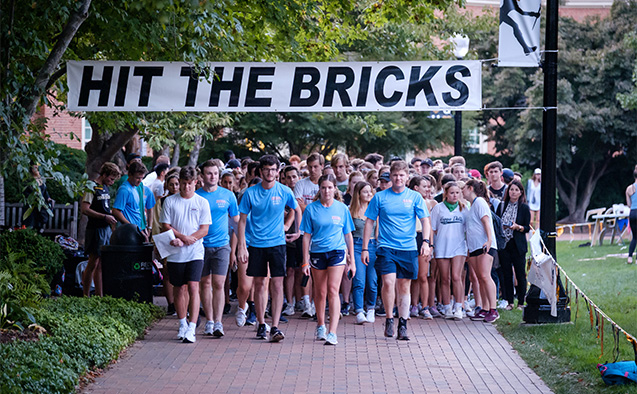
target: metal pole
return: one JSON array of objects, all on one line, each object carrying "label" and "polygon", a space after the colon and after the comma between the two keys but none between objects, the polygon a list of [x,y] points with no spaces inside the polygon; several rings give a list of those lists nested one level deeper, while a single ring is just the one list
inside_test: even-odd
[{"label": "metal pole", "polygon": [[454,138],[454,156],[462,156],[462,111],[455,111],[454,116],[455,129]]},{"label": "metal pole", "polygon": [[556,231],[555,227],[556,219],[556,143],[557,111],[558,43],[558,0],[547,0],[545,47],[544,76],[544,101],[542,147],[542,179],[540,225],[541,234],[547,247],[552,255],[556,257]]}]

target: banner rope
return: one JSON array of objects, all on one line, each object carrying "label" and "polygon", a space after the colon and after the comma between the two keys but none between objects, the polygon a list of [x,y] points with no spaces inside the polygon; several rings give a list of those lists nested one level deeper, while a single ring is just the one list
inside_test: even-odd
[{"label": "banner rope", "polygon": [[[632,345],[635,356],[635,360],[637,363],[637,338],[626,331],[610,317],[605,313],[582,291],[568,275],[564,269],[564,268],[559,265],[546,246],[542,238],[540,237],[541,242],[545,253],[553,258],[553,260],[556,266],[566,279],[568,284],[574,287],[576,294],[576,310],[575,323],[577,318],[577,313],[579,310],[579,305],[578,300],[580,295],[585,300],[589,315],[591,325],[591,329],[596,328],[598,339],[600,335],[598,323],[594,325],[594,321],[593,314],[595,314],[598,321],[600,316],[608,322],[616,333],[615,338],[615,348],[614,350],[615,362],[619,356],[619,341],[620,333],[624,334],[628,342]],[[603,353],[603,342],[602,344],[602,355]],[[602,330],[603,328],[603,321],[602,323]],[[603,333],[602,335],[602,342],[603,340]]]}]

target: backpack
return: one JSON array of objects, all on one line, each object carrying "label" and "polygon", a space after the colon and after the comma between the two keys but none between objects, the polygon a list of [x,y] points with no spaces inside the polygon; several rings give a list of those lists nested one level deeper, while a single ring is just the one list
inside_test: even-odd
[{"label": "backpack", "polygon": [[497,214],[492,211],[491,213],[493,226],[496,240],[497,248],[499,250],[503,250],[506,244],[506,240],[503,229],[501,219]]},{"label": "backpack", "polygon": [[597,366],[601,374],[602,380],[608,385],[620,385],[632,383],[637,383],[637,366],[635,361],[624,361],[615,363],[599,364]]}]

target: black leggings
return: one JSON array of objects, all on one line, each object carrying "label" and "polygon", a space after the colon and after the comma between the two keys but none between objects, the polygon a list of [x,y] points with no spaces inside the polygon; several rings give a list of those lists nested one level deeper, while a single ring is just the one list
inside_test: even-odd
[{"label": "black leggings", "polygon": [[634,251],[635,251],[637,244],[637,209],[633,209],[630,211],[629,218],[629,222],[631,230],[632,235],[632,239],[630,244],[628,253],[628,257],[632,257]]},{"label": "black leggings", "polygon": [[509,304],[513,304],[514,300],[514,290],[513,270],[517,279],[516,294],[518,301],[518,305],[523,306],[527,287],[525,264],[525,255],[519,252],[513,239],[511,239],[506,245],[504,249],[498,252],[504,280],[502,285],[503,297]]}]

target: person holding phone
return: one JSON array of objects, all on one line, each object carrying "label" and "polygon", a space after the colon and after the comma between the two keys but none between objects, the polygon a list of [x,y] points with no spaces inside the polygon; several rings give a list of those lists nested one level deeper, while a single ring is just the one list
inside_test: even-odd
[{"label": "person holding phone", "polygon": [[[302,265],[304,275],[308,276],[311,269],[317,320],[316,340],[326,340],[325,345],[334,345],[338,344],[336,332],[340,316],[340,306],[339,289],[344,270],[347,265],[348,277],[352,277],[356,271],[352,233],[354,225],[351,215],[346,205],[341,202],[341,197],[336,184],[336,178],[332,175],[323,175],[318,179],[319,190],[313,202],[307,206],[302,217],[300,230],[304,233],[303,238],[303,255],[304,261]],[[330,319],[329,330],[326,334],[325,317],[325,309],[326,297],[329,301]]]},{"label": "person holding phone", "polygon": [[[452,181],[445,184],[443,188],[443,201],[434,207],[431,211],[431,223],[434,236],[434,255],[438,265],[440,277],[442,301],[444,308],[444,315],[445,319],[462,320],[463,316],[463,306],[465,277],[464,276],[464,266],[467,253],[467,244],[465,238],[465,219],[464,212],[466,208],[460,200],[461,190],[458,184]],[[452,306],[450,285],[453,280],[453,294],[455,302]]]},{"label": "person holding phone", "polygon": [[530,230],[530,222],[531,216],[529,207],[526,203],[525,192],[523,187],[520,181],[514,180],[510,184],[505,193],[504,199],[498,208],[498,213],[501,217],[506,243],[505,248],[499,252],[500,262],[502,267],[504,279],[503,288],[504,298],[508,303],[507,310],[513,309],[514,293],[513,270],[517,279],[516,296],[518,300],[518,309],[522,309],[527,288],[525,258],[528,249],[526,235]]},{"label": "person holding phone", "polygon": [[497,295],[495,283],[492,278],[491,273],[494,257],[497,253],[497,246],[490,207],[487,201],[488,195],[487,187],[484,182],[476,179],[468,180],[462,190],[464,199],[471,202],[471,208],[465,211],[465,218],[466,236],[469,253],[468,263],[475,273],[479,284],[480,300],[482,304],[480,311],[470,318],[473,321],[495,322],[500,316],[496,309]]}]

